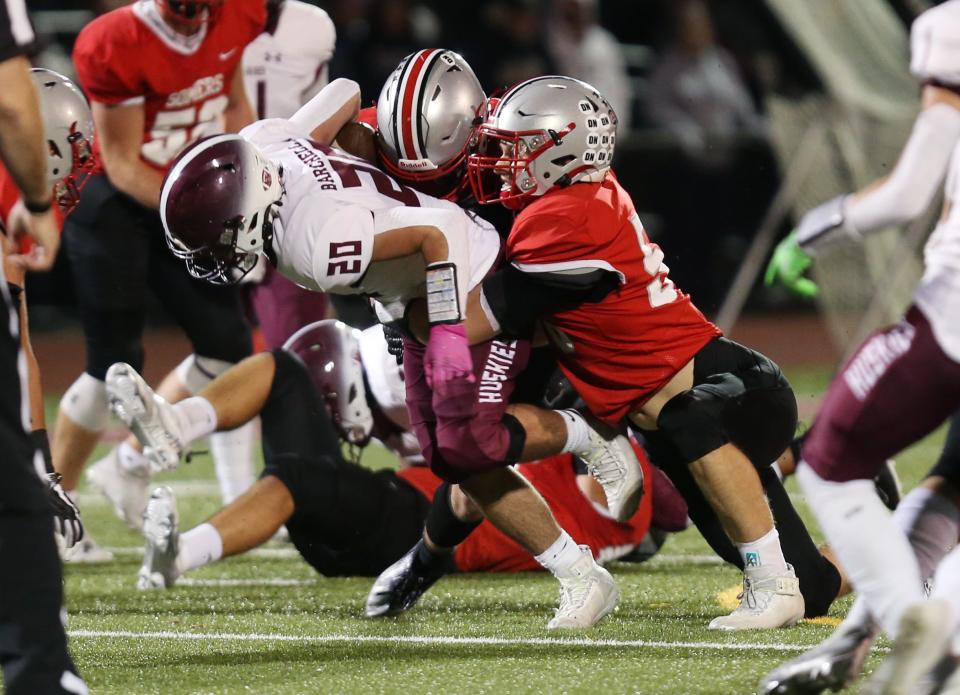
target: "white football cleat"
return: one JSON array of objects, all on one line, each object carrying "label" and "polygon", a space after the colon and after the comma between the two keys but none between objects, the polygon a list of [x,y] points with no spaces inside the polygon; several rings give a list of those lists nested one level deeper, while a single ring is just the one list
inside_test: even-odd
[{"label": "white football cleat", "polygon": [[825,641],[773,670],[764,677],[758,689],[758,695],[795,695],[819,693],[829,690],[836,692],[852,684],[862,672],[864,663],[875,638],[877,628],[871,625],[842,625]]},{"label": "white football cleat", "polygon": [[596,563],[588,546],[580,545],[582,557],[571,566],[572,576],[560,580],[561,588],[560,604],[553,619],[547,624],[548,629],[581,629],[591,627],[615,609],[619,599],[619,590],[614,580],[607,570]]},{"label": "white football cleat", "polygon": [[151,495],[144,514],[143,534],[146,541],[143,562],[138,574],[137,588],[141,590],[161,589],[173,586],[179,575],[176,568],[176,561],[179,543],[178,518],[176,501],[172,488],[166,486],[156,488]]},{"label": "white football cleat", "polygon": [[131,366],[125,363],[115,363],[108,369],[105,381],[110,409],[134,434],[144,447],[143,453],[150,461],[155,473],[176,469],[185,448],[182,443],[179,424],[170,404],[153,390]]},{"label": "white football cleat", "polygon": [[617,520],[623,522],[628,520],[635,514],[644,490],[644,478],[641,466],[627,437],[620,434],[608,440],[591,427],[590,432],[590,449],[575,454],[585,463],[590,474],[603,488],[606,498],[608,511]]},{"label": "white football cleat", "polygon": [[805,602],[799,588],[799,582],[792,567],[788,563],[786,573],[778,574],[762,567],[752,567],[745,570],[739,606],[729,615],[718,617],[711,621],[708,628],[712,630],[727,630],[770,629],[793,626],[804,617]]},{"label": "white football cleat", "polygon": [[862,695],[916,695],[920,681],[941,659],[947,650],[952,624],[952,609],[945,600],[928,600],[912,605],[905,610],[900,620],[898,632],[890,653],[868,680],[860,691]]},{"label": "white football cleat", "polygon": [[110,501],[118,517],[134,530],[142,530],[143,515],[149,496],[149,476],[146,470],[141,473],[125,469],[120,463],[117,447],[114,447],[107,456],[93,464],[88,470],[86,476],[89,484]]},{"label": "white football cleat", "polygon": [[113,561],[114,557],[113,553],[101,547],[91,535],[89,529],[85,529],[84,537],[72,547],[68,548],[63,547],[62,540],[58,537],[58,547],[60,551],[61,560],[65,563],[74,564],[99,564]]}]

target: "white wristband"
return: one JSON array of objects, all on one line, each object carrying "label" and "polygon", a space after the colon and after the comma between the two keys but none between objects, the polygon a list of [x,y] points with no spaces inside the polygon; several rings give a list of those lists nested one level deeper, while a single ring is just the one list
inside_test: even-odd
[{"label": "white wristband", "polygon": [[457,269],[454,263],[448,262],[436,262],[427,266],[426,273],[426,283],[428,316],[430,324],[451,323],[460,323],[463,319],[463,311],[460,305]]}]

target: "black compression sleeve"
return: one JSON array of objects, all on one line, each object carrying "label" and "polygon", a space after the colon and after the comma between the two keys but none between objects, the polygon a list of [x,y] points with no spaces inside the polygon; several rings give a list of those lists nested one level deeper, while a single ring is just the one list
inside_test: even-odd
[{"label": "black compression sleeve", "polygon": [[483,294],[504,335],[527,336],[531,334],[535,321],[556,312],[572,309],[581,304],[598,302],[620,286],[620,276],[614,272],[602,269],[594,269],[578,273],[545,272],[541,273],[524,272],[511,265],[505,265],[484,280]]}]

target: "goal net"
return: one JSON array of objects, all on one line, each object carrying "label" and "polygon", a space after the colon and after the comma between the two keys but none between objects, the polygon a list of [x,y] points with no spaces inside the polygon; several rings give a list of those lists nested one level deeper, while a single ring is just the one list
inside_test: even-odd
[{"label": "goal net", "polygon": [[[885,0],[765,0],[819,76],[825,91],[797,99],[774,95],[767,98],[773,144],[785,176],[778,202],[781,212],[799,218],[802,213],[840,193],[852,191],[889,172],[895,164],[919,108],[918,84],[909,72],[909,32]],[[886,230],[868,236],[865,243],[845,245],[822,253],[815,264],[814,277],[821,287],[819,305],[835,342],[844,354],[857,345],[869,330],[896,319],[907,305],[922,270],[921,248],[931,225],[932,210],[909,230]],[[766,244],[775,242],[772,224]]]}]

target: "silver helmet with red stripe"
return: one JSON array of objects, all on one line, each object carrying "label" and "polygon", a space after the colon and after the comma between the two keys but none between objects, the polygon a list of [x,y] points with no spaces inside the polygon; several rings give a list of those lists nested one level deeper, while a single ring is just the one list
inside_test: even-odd
[{"label": "silver helmet with red stripe", "polygon": [[501,97],[478,131],[477,151],[469,155],[468,172],[473,195],[481,204],[497,202],[513,207],[520,207],[557,186],[565,186],[578,181],[599,179],[610,167],[616,142],[617,116],[607,99],[588,83],[565,76],[544,76],[528,80],[512,88]]},{"label": "silver helmet with red stripe", "polygon": [[486,108],[486,96],[474,72],[461,55],[449,50],[433,48],[420,50],[404,58],[384,84],[377,105],[377,118],[382,164],[391,174],[423,191],[436,196],[453,199],[466,188],[465,162],[470,149],[475,142],[475,129],[482,122]]}]

